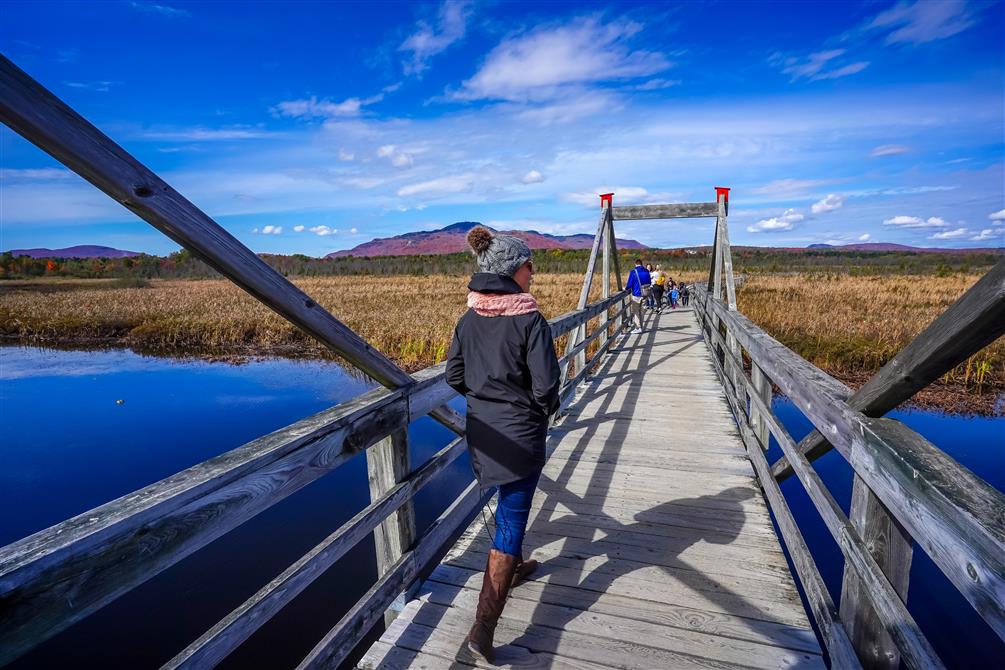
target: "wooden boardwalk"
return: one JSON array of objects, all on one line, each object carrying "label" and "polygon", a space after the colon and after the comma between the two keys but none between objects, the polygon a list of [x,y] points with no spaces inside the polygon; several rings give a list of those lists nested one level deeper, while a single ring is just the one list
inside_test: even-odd
[{"label": "wooden boardwalk", "polygon": [[[583,390],[549,440],[550,456],[538,488],[524,551],[543,563],[534,579],[513,589],[496,633],[497,664],[508,668],[639,668],[824,667],[819,646],[803,608],[700,331],[691,310],[679,310],[651,318],[647,332],[626,337]],[[453,661],[472,621],[489,541],[488,511],[473,522],[400,615],[358,664],[365,669],[464,667]]]}]

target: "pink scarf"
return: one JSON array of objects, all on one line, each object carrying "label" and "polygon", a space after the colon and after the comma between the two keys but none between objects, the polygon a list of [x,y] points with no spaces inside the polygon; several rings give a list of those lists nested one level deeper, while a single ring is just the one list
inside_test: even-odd
[{"label": "pink scarf", "polygon": [[513,316],[531,313],[539,309],[535,298],[529,293],[503,294],[492,294],[470,291],[467,300],[468,307],[472,309],[481,316],[491,317],[500,316]]}]

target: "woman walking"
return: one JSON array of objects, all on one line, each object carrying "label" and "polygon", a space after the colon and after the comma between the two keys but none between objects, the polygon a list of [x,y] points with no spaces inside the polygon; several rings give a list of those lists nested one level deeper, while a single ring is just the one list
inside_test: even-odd
[{"label": "woman walking", "polygon": [[663,304],[663,300],[665,277],[660,265],[656,265],[654,270],[651,274],[651,283],[653,298],[657,313],[661,313]]},{"label": "woman walking", "polygon": [[522,549],[531,503],[545,460],[545,445],[549,418],[559,407],[559,368],[550,328],[529,291],[533,275],[531,253],[525,242],[516,237],[494,234],[479,226],[471,230],[466,238],[477,258],[478,270],[471,278],[467,303],[469,308],[456,325],[446,365],[446,382],[467,399],[466,436],[474,472],[482,488],[498,487],[495,537],[490,549],[474,621],[466,640],[467,650],[478,659],[493,663],[493,635],[510,589],[536,569],[537,561],[523,560]]}]

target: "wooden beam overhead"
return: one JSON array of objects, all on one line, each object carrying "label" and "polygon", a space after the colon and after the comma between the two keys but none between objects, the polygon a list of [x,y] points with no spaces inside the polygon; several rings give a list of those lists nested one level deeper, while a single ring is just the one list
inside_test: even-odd
[{"label": "wooden beam overhead", "polygon": [[678,218],[691,218],[714,217],[718,216],[718,203],[714,202],[707,203],[686,203],[612,207],[613,220],[663,219]]}]

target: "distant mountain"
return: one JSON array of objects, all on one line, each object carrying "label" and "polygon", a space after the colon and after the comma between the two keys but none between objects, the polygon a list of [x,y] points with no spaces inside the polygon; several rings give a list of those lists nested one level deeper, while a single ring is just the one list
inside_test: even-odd
[{"label": "distant mountain", "polygon": [[9,252],[14,256],[28,256],[34,258],[113,258],[134,257],[142,254],[136,252],[95,245],[79,245],[71,247],[58,249],[39,248],[25,249],[14,249]]},{"label": "distant mountain", "polygon": [[[469,230],[481,224],[476,222],[465,221],[452,224],[438,230],[414,232],[388,238],[375,239],[348,250],[331,253],[326,257],[359,256],[369,257],[376,256],[427,255],[455,253],[467,250],[466,235]],[[589,234],[555,235],[533,231],[495,231],[523,239],[531,249],[590,249],[595,236]],[[622,249],[646,249],[646,246],[637,241],[628,239],[617,239],[618,247]]]},{"label": "distant mountain", "polygon": [[893,243],[875,242],[877,243],[861,243],[841,245],[815,244],[808,245],[806,249],[841,251],[888,252],[934,253],[950,253],[1001,252],[999,248],[950,248],[918,247]]}]

